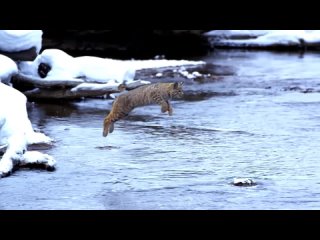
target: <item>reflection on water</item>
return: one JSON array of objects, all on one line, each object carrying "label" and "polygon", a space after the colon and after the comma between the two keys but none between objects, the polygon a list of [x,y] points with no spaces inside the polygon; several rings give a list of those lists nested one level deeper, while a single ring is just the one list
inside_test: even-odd
[{"label": "reflection on water", "polygon": [[[297,54],[265,52],[233,51],[217,51],[204,60],[233,70],[232,74],[220,74],[220,81],[198,82],[185,85],[186,95],[184,100],[172,101],[174,116],[161,113],[159,106],[149,106],[135,109],[126,119],[116,123],[114,132],[106,138],[102,138],[102,120],[111,108],[111,101],[90,99],[67,103],[34,103],[28,107],[30,117],[34,125],[56,140],[55,147],[43,150],[57,159],[57,170],[53,172],[22,170],[16,171],[12,176],[0,180],[0,209],[7,209],[320,209],[319,195],[320,173],[319,151],[320,129],[320,114],[319,73],[320,55],[316,53],[307,53],[302,58]],[[235,177],[251,178],[257,182],[257,186],[242,188],[230,184]],[[304,89],[311,88],[316,92],[303,93],[297,88],[287,89],[293,86]]]}]

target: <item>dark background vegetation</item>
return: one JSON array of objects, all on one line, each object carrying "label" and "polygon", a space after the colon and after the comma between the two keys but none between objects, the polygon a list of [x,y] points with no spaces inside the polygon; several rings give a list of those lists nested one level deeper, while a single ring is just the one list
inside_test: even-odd
[{"label": "dark background vegetation", "polygon": [[206,55],[211,49],[208,39],[201,34],[210,30],[125,30],[43,30],[43,41],[42,45],[43,49],[54,48],[62,50],[75,57],[80,56],[95,56],[122,59],[148,59],[153,58],[158,55],[162,55],[168,59],[189,58]]}]

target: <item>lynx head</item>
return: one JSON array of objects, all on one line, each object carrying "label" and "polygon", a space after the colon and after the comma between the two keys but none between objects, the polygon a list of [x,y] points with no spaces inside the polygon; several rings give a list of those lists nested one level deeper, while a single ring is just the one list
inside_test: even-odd
[{"label": "lynx head", "polygon": [[124,83],[123,83],[118,86],[118,90],[121,92],[125,90],[126,90],[127,86],[125,81]]},{"label": "lynx head", "polygon": [[174,82],[176,83],[171,83],[170,86],[169,91],[169,95],[173,98],[182,98],[184,94],[183,92],[182,85],[183,87],[183,82]]}]

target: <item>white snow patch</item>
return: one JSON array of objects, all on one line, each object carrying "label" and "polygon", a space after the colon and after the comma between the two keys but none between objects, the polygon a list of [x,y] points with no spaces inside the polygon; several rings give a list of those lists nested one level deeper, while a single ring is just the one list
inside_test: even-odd
[{"label": "white snow patch", "polygon": [[34,132],[32,125],[28,117],[26,106],[26,98],[21,92],[0,82],[0,146],[7,145],[7,149],[0,161],[0,177],[5,175],[12,171],[13,166],[24,160],[23,155],[27,148],[27,144],[42,143],[50,144],[53,140],[42,133]]},{"label": "white snow patch", "polygon": [[86,91],[103,90],[112,90],[117,91],[118,87],[119,84],[114,81],[109,81],[109,82],[104,84],[90,83],[84,83],[80,84],[70,90],[73,92],[80,91]]},{"label": "white snow patch", "polygon": [[[57,49],[46,49],[32,62],[20,62],[19,67],[20,73],[29,76],[36,78],[40,77],[38,73],[38,66],[42,63],[49,65],[51,69],[43,80],[59,80],[70,81],[81,78],[86,82],[73,88],[72,91],[91,90],[98,90],[109,89],[110,87],[117,86],[122,83],[126,83],[130,87],[141,84],[146,84],[151,83],[148,81],[134,80],[135,75],[137,70],[152,68],[158,68],[175,66],[196,65],[206,64],[202,61],[172,60],[167,60],[163,59],[159,60],[118,60],[107,58],[103,58],[91,56],[73,57],[61,50]],[[195,76],[190,75],[190,79]]]},{"label": "white snow patch", "polygon": [[42,37],[43,33],[42,30],[0,30],[0,50],[8,52],[15,52],[20,51],[27,50],[35,46],[37,53],[39,53],[42,46]]},{"label": "white snow patch", "polygon": [[97,82],[104,83],[107,81],[116,81],[117,83],[121,83],[124,81],[133,81],[135,74],[135,70],[131,65],[127,65],[125,61],[123,61],[96,57],[86,56],[74,58],[75,64],[79,67],[80,71],[78,76],[85,76],[87,82]]},{"label": "white snow patch", "polygon": [[16,74],[18,71],[18,69],[16,63],[11,59],[5,56],[0,54],[0,82],[9,83],[11,79],[12,75]]},{"label": "white snow patch", "polygon": [[56,160],[51,156],[47,154],[44,154],[40,152],[36,151],[28,151],[23,154],[23,157],[20,164],[22,165],[31,164],[38,164],[38,165],[42,164],[48,167],[52,167],[51,168],[55,167],[56,163]]},{"label": "white snow patch", "polygon": [[261,36],[266,34],[271,30],[214,30],[204,33],[205,36],[212,37],[231,38],[253,37],[251,38]]},{"label": "white snow patch", "polygon": [[184,69],[186,68],[182,68],[178,70],[178,74],[179,73],[183,76],[188,79],[195,79],[195,78],[203,76],[203,75],[196,71],[195,71],[191,73],[190,73],[186,70]]},{"label": "white snow patch", "polygon": [[32,62],[23,62],[19,64],[20,73],[39,77],[37,70],[40,63],[45,63],[52,67],[45,79],[59,79],[84,78],[86,82],[92,82],[105,83],[109,81],[115,81],[121,84],[124,80],[128,82],[133,81],[136,70],[152,68],[157,68],[174,66],[193,65],[206,64],[202,61],[172,60],[118,60],[106,58],[102,58],[91,56],[73,57],[58,49],[46,49]]},{"label": "white snow patch", "polygon": [[158,77],[162,77],[163,75],[163,74],[159,72],[160,73],[158,73],[154,76]]},{"label": "white snow patch", "polygon": [[212,30],[204,34],[210,38],[213,38],[213,44],[217,46],[221,46],[250,47],[263,47],[276,45],[285,46],[299,46],[302,44],[309,45],[320,44],[320,30]]}]

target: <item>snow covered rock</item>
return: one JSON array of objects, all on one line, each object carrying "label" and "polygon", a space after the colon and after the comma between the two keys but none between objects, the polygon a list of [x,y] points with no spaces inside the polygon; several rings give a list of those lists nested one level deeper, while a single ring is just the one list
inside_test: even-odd
[{"label": "snow covered rock", "polygon": [[0,161],[0,178],[9,175],[13,169],[21,164],[25,164],[29,162],[33,162],[50,166],[50,168],[54,168],[55,162],[53,158],[39,152],[31,156],[27,151],[27,146],[30,144],[41,144],[39,143],[51,144],[53,140],[42,133],[34,132],[32,125],[28,117],[26,106],[27,99],[22,93],[7,85],[0,83],[0,143],[1,149],[6,149]]},{"label": "snow covered rock", "polygon": [[252,186],[256,185],[256,182],[249,178],[234,178],[233,181],[233,185],[238,186]]},{"label": "snow covered rock", "polygon": [[39,53],[41,49],[42,45],[42,34],[43,34],[42,30],[0,30],[0,53],[5,55],[16,61],[31,61],[35,59]]},{"label": "snow covered rock", "polygon": [[0,54],[0,82],[2,82],[8,84],[9,84],[12,76],[18,72],[18,69],[16,63],[8,57],[5,56]]},{"label": "snow covered rock", "polygon": [[72,99],[85,97],[104,96],[104,95],[119,92],[118,88],[122,83],[131,88],[140,86],[150,83],[149,81],[143,81],[139,79],[135,79],[136,70],[156,68],[191,65],[202,65],[206,63],[202,61],[170,60],[119,60],[89,56],[73,57],[61,50],[57,49],[46,49],[33,61],[19,62],[19,74],[13,78],[16,88],[20,84],[26,83],[34,86],[34,88],[23,92],[27,97],[42,99]]}]

